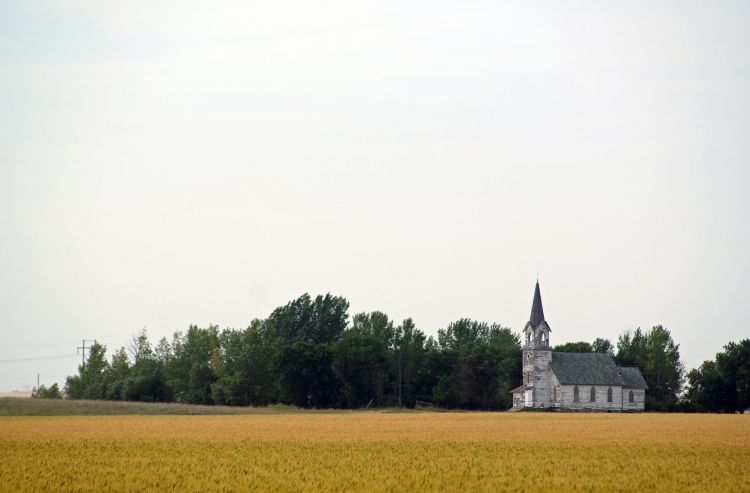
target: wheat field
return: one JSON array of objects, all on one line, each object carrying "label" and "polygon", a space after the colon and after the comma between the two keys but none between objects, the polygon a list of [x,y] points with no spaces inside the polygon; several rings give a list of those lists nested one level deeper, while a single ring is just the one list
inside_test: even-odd
[{"label": "wheat field", "polygon": [[0,417],[0,489],[7,491],[198,490],[229,491],[530,491],[750,491],[750,415],[659,415],[512,413],[412,413],[352,412],[219,416],[118,416]]}]

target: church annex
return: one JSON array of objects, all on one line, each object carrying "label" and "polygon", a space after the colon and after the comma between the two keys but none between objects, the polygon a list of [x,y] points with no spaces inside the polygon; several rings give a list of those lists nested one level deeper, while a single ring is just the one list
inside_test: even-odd
[{"label": "church annex", "polygon": [[644,410],[645,392],[648,387],[638,368],[617,366],[610,354],[594,353],[573,353],[553,352],[550,348],[550,328],[544,316],[538,280],[534,294],[530,318],[523,331],[522,384],[512,391],[514,408],[531,407],[578,411],[640,412]]}]

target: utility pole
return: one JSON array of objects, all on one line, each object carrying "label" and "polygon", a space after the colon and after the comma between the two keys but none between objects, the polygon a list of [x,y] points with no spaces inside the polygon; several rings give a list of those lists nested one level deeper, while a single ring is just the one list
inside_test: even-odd
[{"label": "utility pole", "polygon": [[403,407],[402,406],[402,380],[401,371],[402,359],[401,352],[399,349],[399,365],[398,369],[399,389],[399,408]]},{"label": "utility pole", "polygon": [[38,393],[40,386],[40,375],[41,374],[37,373],[37,386],[36,388]]},{"label": "utility pole", "polygon": [[93,345],[97,343],[97,339],[91,340],[82,339],[82,345],[81,347],[77,347],[77,353],[79,350],[82,356],[82,364],[86,363],[85,362],[85,354],[87,349],[91,350],[90,349],[91,346],[86,346],[87,341],[88,342],[93,342]]}]

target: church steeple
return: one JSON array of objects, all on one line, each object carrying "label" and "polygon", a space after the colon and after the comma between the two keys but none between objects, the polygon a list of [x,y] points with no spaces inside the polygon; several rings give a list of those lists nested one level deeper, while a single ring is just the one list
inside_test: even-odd
[{"label": "church steeple", "polygon": [[536,328],[540,323],[545,321],[544,314],[540,292],[539,282],[537,280],[535,289],[529,322],[532,328]]},{"label": "church steeple", "polygon": [[542,303],[539,284],[537,279],[533,300],[531,312],[529,321],[528,321],[524,330],[526,344],[525,347],[530,348],[549,348],[549,333],[551,330],[545,319]]}]

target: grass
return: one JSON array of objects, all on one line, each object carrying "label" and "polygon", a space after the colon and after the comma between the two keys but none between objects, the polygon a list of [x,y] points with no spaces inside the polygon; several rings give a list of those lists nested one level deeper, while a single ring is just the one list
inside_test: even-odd
[{"label": "grass", "polygon": [[61,490],[76,491],[134,490],[361,491],[545,491],[750,491],[750,416],[734,415],[498,413],[479,413],[283,412],[275,414],[252,414],[228,416],[104,416],[0,417],[0,476],[7,491]]},{"label": "grass", "polygon": [[21,398],[0,398],[0,416],[81,416],[104,415],[226,415],[249,414],[273,414],[298,411],[291,406],[277,405],[262,407],[241,407],[185,404],[173,403],[156,403],[113,401]]}]

